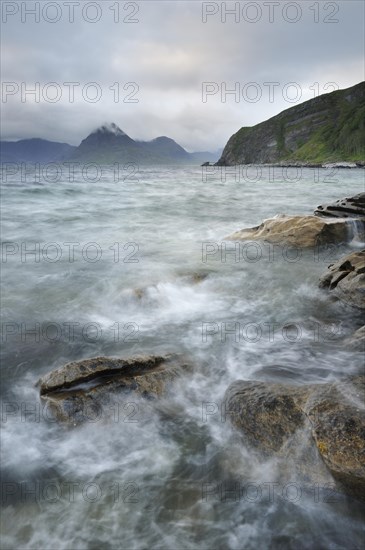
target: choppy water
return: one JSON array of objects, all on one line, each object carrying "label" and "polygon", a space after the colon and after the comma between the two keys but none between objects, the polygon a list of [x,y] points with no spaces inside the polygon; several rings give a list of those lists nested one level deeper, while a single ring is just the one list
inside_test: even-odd
[{"label": "choppy water", "polygon": [[[222,415],[221,404],[226,388],[236,379],[287,380],[300,384],[331,380],[361,369],[361,355],[343,350],[342,341],[361,324],[360,316],[331,301],[317,286],[318,278],[329,263],[360,243],[313,252],[242,247],[233,255],[234,244],[221,241],[234,230],[254,225],[277,213],[312,213],[315,207],[364,190],[364,172],[343,170],[334,174],[324,170],[287,170],[263,168],[259,179],[255,170],[233,174],[203,173],[200,168],[144,169],[116,182],[113,171],[105,168],[101,179],[92,183],[77,173],[73,181],[33,181],[31,173],[23,183],[18,175],[7,177],[2,186],[2,310],[2,490],[2,547],[11,549],[212,549],[253,549],[262,548],[331,549],[364,547],[363,506],[321,486],[301,487],[294,473],[286,472],[291,485],[281,482],[280,472],[283,466],[274,461],[261,462],[243,443]],[[112,423],[100,417],[71,432],[54,424],[40,405],[35,384],[41,375],[72,360],[101,355],[125,356],[140,353],[185,353],[196,366],[195,372],[177,383],[171,395],[158,405],[126,396],[116,405]]]}]

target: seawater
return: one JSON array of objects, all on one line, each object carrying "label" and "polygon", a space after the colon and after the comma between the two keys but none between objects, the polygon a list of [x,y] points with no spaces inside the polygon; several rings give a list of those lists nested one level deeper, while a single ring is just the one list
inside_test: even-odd
[{"label": "seawater", "polygon": [[[263,380],[302,384],[327,382],[361,370],[361,354],[347,351],[341,343],[361,325],[360,315],[331,300],[318,286],[318,278],[338,257],[361,246],[359,242],[312,251],[238,245],[223,240],[235,230],[256,225],[275,214],[311,214],[316,206],[364,191],[363,170],[329,170],[293,169],[252,168],[241,173],[193,167],[147,167],[117,182],[112,168],[104,167],[102,177],[92,183],[81,174],[53,182],[9,175],[2,184],[2,547],[11,549],[224,549],[290,548],[301,549],[364,548],[364,532],[361,520],[364,509],[360,504],[335,492],[331,484],[302,486],[288,464],[285,484],[280,476],[281,466],[274,459],[262,461],[230,426],[221,406],[225,391],[234,380]],[[58,426],[40,403],[36,382],[43,374],[68,362],[98,355],[127,356],[146,354],[180,353],[194,363],[194,370],[176,383],[167,397],[156,403],[130,395],[119,398],[109,419],[95,418],[75,430]]]}]

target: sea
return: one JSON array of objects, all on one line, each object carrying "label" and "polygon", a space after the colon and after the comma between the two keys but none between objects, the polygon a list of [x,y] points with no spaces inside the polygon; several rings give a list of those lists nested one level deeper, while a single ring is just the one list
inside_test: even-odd
[{"label": "sea", "polygon": [[[364,549],[364,505],[340,493],[330,476],[324,483],[302,481],[290,464],[259,456],[230,423],[224,408],[224,393],[235,380],[254,380],[301,385],[332,382],[359,372],[363,366],[363,354],[349,350],[344,343],[363,323],[359,312],[336,301],[318,285],[319,278],[340,256],[365,246],[357,237],[344,246],[335,243],[309,250],[250,242],[236,242],[225,239],[236,230],[259,225],[264,219],[280,214],[312,214],[317,206],[365,191],[363,169],[285,168],[265,166],[218,167],[180,166],[89,166],[72,167],[6,166],[2,171],[2,317],[1,388],[2,410],[2,503],[1,543],[4,549],[65,550],[98,549],[155,550]],[[160,400],[147,399],[131,394],[120,396],[109,415],[93,414],[79,427],[59,425],[40,399],[37,383],[41,376],[71,361],[100,356],[124,357],[176,354],[193,365]]]}]

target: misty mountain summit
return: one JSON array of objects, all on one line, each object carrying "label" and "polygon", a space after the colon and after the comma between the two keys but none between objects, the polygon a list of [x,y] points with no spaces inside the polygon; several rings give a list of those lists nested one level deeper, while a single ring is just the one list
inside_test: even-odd
[{"label": "misty mountain summit", "polygon": [[104,133],[105,134],[115,134],[113,135],[118,136],[127,135],[122,131],[119,126],[118,126],[113,122],[111,123],[106,123],[96,129],[91,133],[96,133],[100,134]]},{"label": "misty mountain summit", "polygon": [[113,122],[109,124],[104,124],[91,132],[74,151],[70,158],[73,160],[107,163],[117,161],[122,154],[124,161],[126,156],[130,155],[135,156],[135,142]]}]

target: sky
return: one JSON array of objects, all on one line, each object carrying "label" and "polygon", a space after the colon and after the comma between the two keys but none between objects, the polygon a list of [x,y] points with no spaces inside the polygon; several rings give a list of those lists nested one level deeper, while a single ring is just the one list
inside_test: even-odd
[{"label": "sky", "polygon": [[1,5],[1,140],[14,140],[37,137],[78,145],[91,131],[106,122],[114,122],[133,139],[149,140],[162,135],[170,137],[190,151],[214,151],[224,146],[231,135],[244,126],[252,126],[290,107],[320,94],[351,86],[364,80],[364,2],[360,0],[325,0],[216,2],[153,0],[131,2],[119,1],[3,1]]}]

